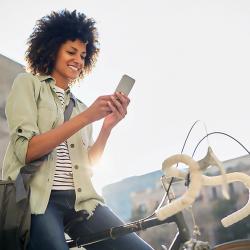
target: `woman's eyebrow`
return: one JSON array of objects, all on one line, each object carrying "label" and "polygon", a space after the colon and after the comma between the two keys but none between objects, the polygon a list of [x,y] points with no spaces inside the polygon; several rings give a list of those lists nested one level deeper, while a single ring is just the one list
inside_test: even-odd
[{"label": "woman's eyebrow", "polygon": [[[75,50],[73,51],[78,51],[78,49],[76,48],[71,46],[71,49]],[[86,51],[82,51],[84,52],[81,52],[81,54],[86,54]]]}]

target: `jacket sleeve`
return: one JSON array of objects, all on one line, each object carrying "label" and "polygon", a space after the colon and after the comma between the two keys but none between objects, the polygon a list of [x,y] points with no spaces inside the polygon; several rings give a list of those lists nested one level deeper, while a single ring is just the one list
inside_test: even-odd
[{"label": "jacket sleeve", "polygon": [[35,135],[39,134],[39,129],[37,125],[37,100],[39,93],[40,88],[39,81],[35,80],[34,76],[28,73],[23,73],[18,75],[14,81],[13,85],[7,100],[6,107],[6,114],[8,125],[9,126],[11,143],[13,144],[14,148],[14,152],[18,160],[25,166],[25,162],[28,145],[29,140]]}]

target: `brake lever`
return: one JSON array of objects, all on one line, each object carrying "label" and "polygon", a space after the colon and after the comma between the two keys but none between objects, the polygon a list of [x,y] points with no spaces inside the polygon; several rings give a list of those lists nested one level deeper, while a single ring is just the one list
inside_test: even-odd
[{"label": "brake lever", "polygon": [[222,193],[225,198],[227,199],[231,198],[229,196],[227,180],[227,177],[225,169],[222,163],[216,156],[213,151],[211,147],[209,145],[207,155],[202,159],[198,161],[198,163],[200,167],[201,170],[205,170],[206,169],[210,166],[217,166],[219,169],[221,173],[222,179],[222,184],[221,182],[222,188]]}]

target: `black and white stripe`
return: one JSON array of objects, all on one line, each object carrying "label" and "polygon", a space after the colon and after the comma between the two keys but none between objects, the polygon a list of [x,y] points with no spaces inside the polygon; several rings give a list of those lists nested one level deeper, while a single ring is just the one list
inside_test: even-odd
[{"label": "black and white stripe", "polygon": [[[56,151],[57,149],[57,155],[56,168],[54,177],[54,181],[52,189],[55,190],[70,190],[74,189],[73,177],[72,170],[72,166],[68,149],[67,141],[64,142],[57,146]],[[64,106],[64,100],[65,94],[64,90],[56,86],[55,89],[57,95],[61,102],[62,106],[63,108]]]}]

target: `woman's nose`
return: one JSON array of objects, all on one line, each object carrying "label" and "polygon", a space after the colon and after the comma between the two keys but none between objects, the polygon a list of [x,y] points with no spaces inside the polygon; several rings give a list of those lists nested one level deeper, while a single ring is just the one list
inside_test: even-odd
[{"label": "woman's nose", "polygon": [[82,55],[76,55],[74,58],[75,63],[79,64],[79,65],[83,66],[84,62],[84,61],[81,56]]},{"label": "woman's nose", "polygon": [[82,62],[82,59],[80,55],[77,55],[76,60],[79,64],[80,63]]}]

